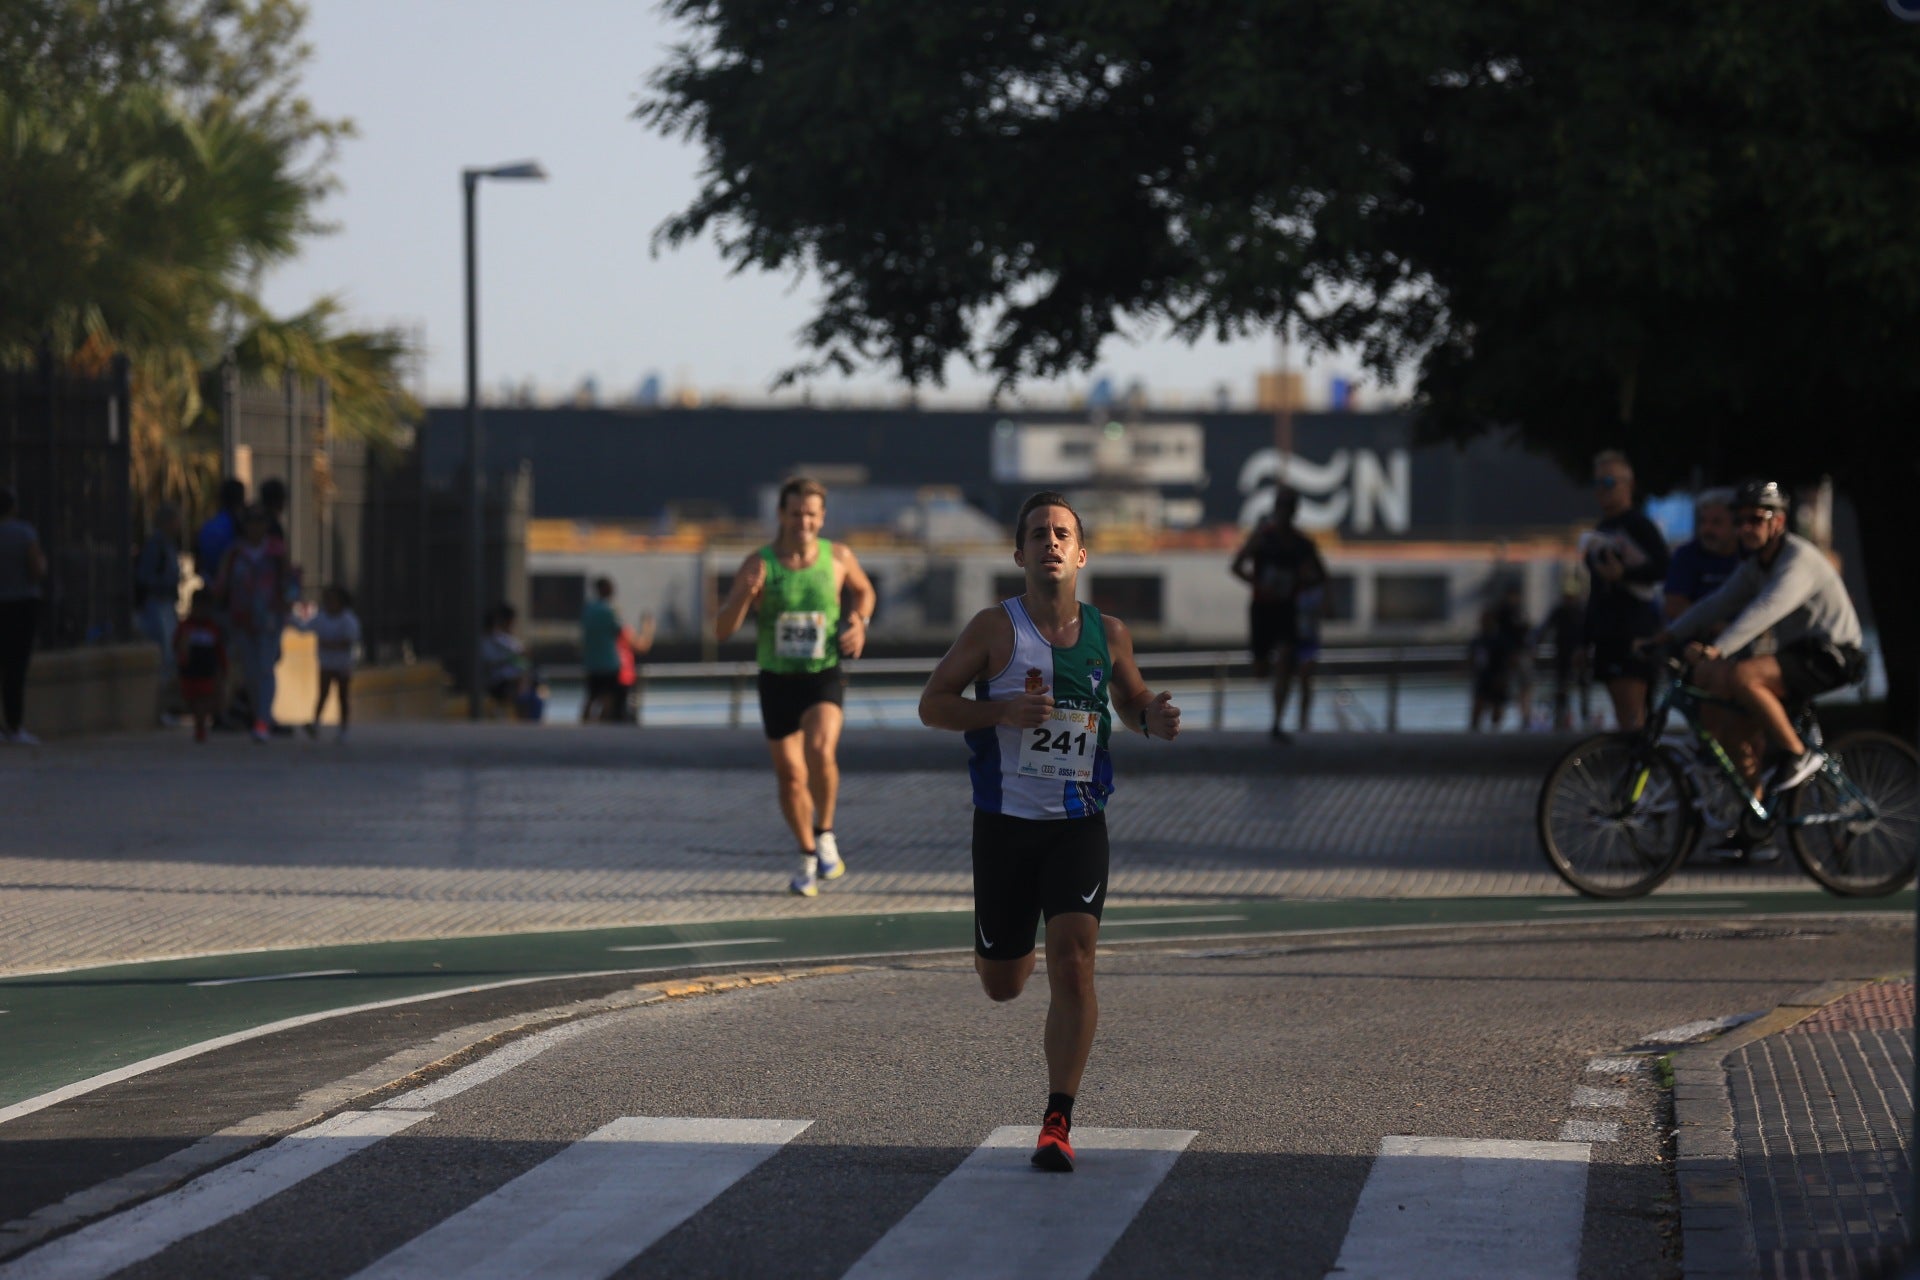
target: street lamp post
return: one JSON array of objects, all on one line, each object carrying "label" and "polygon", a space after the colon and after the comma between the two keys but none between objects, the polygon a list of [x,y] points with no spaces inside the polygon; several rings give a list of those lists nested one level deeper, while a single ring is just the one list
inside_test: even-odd
[{"label": "street lamp post", "polygon": [[544,180],[547,175],[538,162],[530,161],[488,168],[467,168],[462,171],[464,203],[466,370],[467,556],[466,625],[470,638],[467,648],[469,715],[474,721],[482,717],[484,695],[479,618],[485,605],[483,518],[483,439],[478,396],[478,335],[476,246],[476,192],[481,179]]}]

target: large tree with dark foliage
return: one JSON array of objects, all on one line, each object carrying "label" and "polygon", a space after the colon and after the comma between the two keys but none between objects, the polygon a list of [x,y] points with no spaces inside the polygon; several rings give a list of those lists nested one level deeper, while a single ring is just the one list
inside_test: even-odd
[{"label": "large tree with dark foliage", "polygon": [[1088,367],[1122,326],[1193,337],[1272,331],[1284,323],[1318,344],[1356,346],[1380,375],[1413,369],[1423,430],[1454,439],[1504,425],[1574,468],[1604,445],[1627,448],[1650,487],[1763,472],[1799,483],[1830,475],[1858,509],[1897,718],[1911,730],[1919,702],[1916,538],[1899,513],[1920,498],[1920,366],[1907,352],[1920,318],[1920,246],[1906,224],[1920,202],[1920,32],[1864,0],[1564,3],[1559,0],[1028,0],[1020,4],[910,5],[881,0],[668,0],[692,35],[656,77],[640,117],[705,148],[703,183],[692,203],[661,230],[669,245],[711,232],[737,267],[814,273],[824,292],[804,336],[818,359],[797,371],[879,363],[914,381],[939,380],[957,358],[1009,381]]}]

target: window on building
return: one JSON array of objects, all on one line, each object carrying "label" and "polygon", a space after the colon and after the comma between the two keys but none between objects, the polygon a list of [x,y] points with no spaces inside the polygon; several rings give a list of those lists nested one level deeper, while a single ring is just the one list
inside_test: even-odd
[{"label": "window on building", "polygon": [[1427,574],[1383,574],[1375,579],[1375,612],[1377,621],[1384,624],[1411,624],[1446,622],[1449,618],[1450,581],[1445,575]]},{"label": "window on building", "polygon": [[1353,622],[1356,616],[1355,595],[1355,578],[1350,574],[1330,574],[1324,590],[1321,616],[1324,621],[1338,623]]},{"label": "window on building", "polygon": [[922,589],[923,613],[925,623],[930,626],[951,626],[956,621],[957,571],[952,564],[929,565],[924,577]]},{"label": "window on building", "polygon": [[995,603],[1025,593],[1025,579],[1023,574],[996,574],[993,580],[993,599]]},{"label": "window on building", "polygon": [[537,573],[529,575],[530,620],[541,622],[577,621],[580,616],[586,600],[586,576],[578,573],[554,574]]},{"label": "window on building", "polygon": [[1163,619],[1164,578],[1160,575],[1125,575],[1099,574],[1092,580],[1091,603],[1102,612],[1118,617],[1129,623],[1160,623]]}]

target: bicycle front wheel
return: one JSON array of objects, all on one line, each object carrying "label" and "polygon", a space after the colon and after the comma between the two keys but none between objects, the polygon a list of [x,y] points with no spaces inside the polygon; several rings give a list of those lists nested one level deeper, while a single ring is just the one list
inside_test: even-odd
[{"label": "bicycle front wheel", "polygon": [[1615,733],[1588,738],[1570,749],[1547,776],[1538,799],[1537,824],[1542,847],[1551,866],[1569,884],[1584,895],[1602,898],[1627,898],[1645,895],[1670,876],[1686,858],[1693,840],[1694,814],[1681,773],[1665,752],[1648,748],[1639,734]]},{"label": "bicycle front wheel", "polygon": [[1791,846],[1806,872],[1831,892],[1845,896],[1884,896],[1913,880],[1920,853],[1920,756],[1902,740],[1884,733],[1868,731],[1845,735],[1828,747],[1841,775],[1825,769],[1791,794],[1786,825]]}]

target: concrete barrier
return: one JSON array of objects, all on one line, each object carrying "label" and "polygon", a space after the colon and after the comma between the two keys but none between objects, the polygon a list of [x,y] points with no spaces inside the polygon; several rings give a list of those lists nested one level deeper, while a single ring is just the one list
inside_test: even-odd
[{"label": "concrete barrier", "polygon": [[[41,739],[147,729],[154,725],[160,657],[157,647],[146,642],[35,652],[29,668],[26,693],[26,727]],[[356,721],[430,720],[440,718],[446,695],[446,676],[437,662],[363,667],[353,677],[353,716]],[[290,630],[284,636],[273,714],[280,723],[303,725],[311,719],[317,688],[317,646],[313,636]],[[330,697],[324,723],[338,723],[337,700]]]},{"label": "concrete barrier", "polygon": [[86,733],[103,733],[145,728],[155,723],[155,687],[159,664],[158,647],[145,642],[35,652],[30,662],[26,687],[25,727],[38,737],[51,738]]},{"label": "concrete barrier", "polygon": [[[429,720],[441,718],[446,692],[446,674],[437,662],[428,661],[402,665],[362,666],[352,677],[352,717],[355,723],[400,720]],[[273,714],[279,723],[301,725],[311,722],[318,686],[317,641],[313,635],[288,629],[283,636],[281,660],[276,669],[277,683]],[[334,725],[338,720],[338,700],[330,695],[321,723]]]}]

